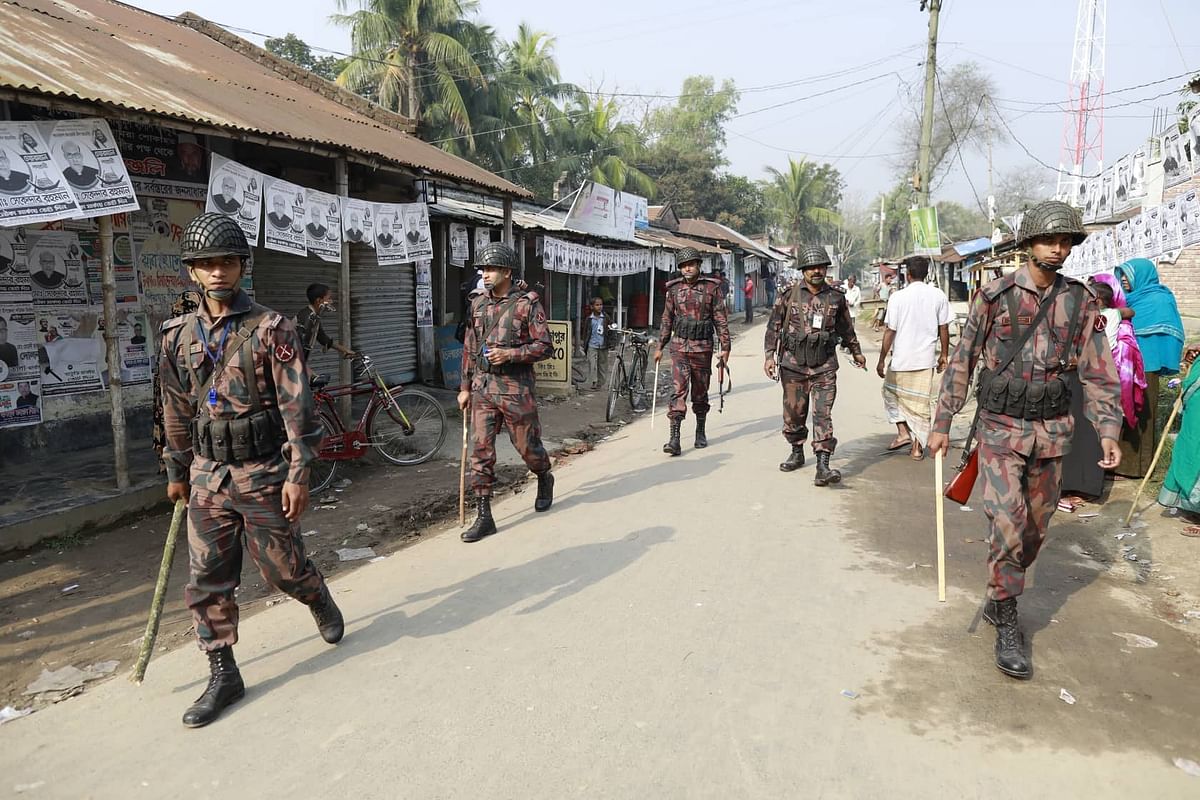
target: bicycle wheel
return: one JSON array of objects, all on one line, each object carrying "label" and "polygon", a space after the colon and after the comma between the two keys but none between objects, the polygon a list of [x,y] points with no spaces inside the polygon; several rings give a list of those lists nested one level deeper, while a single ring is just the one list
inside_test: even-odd
[{"label": "bicycle wheel", "polygon": [[390,390],[391,402],[380,403],[377,396],[371,401],[375,405],[366,424],[367,441],[387,460],[398,465],[415,465],[430,460],[441,447],[447,435],[447,419],[441,404],[432,396],[420,390],[397,387]]},{"label": "bicycle wheel", "polygon": [[644,379],[647,363],[647,354],[640,351],[634,355],[631,372],[629,376],[629,396],[631,407],[634,412],[641,412],[646,410],[646,398],[647,392]]},{"label": "bicycle wheel", "polygon": [[[309,463],[310,474],[309,487],[310,493],[315,494],[328,489],[334,481],[340,464],[340,461],[318,458]],[[335,434],[340,428],[323,413],[319,413],[319,420],[322,430],[322,441],[325,437]]]},{"label": "bicycle wheel", "polygon": [[609,393],[606,408],[606,421],[611,422],[615,417],[618,397],[626,391],[627,381],[623,361],[619,356],[613,364],[609,385]]}]

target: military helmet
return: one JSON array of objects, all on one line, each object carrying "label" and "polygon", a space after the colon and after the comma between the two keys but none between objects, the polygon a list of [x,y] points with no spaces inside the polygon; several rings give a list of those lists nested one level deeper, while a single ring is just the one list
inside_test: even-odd
[{"label": "military helmet", "polygon": [[687,263],[695,261],[702,261],[703,257],[697,249],[692,247],[684,247],[676,252],[675,261],[676,267],[680,267]]},{"label": "military helmet", "polygon": [[801,245],[797,254],[796,264],[796,268],[802,271],[809,268],[816,267],[828,267],[832,263],[825,248],[819,245],[809,245]]},{"label": "military helmet", "polygon": [[235,220],[223,214],[210,212],[205,212],[194,218],[184,229],[181,242],[181,260],[187,262],[202,259],[235,255],[247,260],[251,257],[251,250],[244,233]]},{"label": "military helmet", "polygon": [[1073,245],[1080,245],[1088,235],[1083,226],[1081,211],[1062,201],[1050,200],[1041,203],[1024,212],[1017,234],[1017,247],[1023,247],[1036,237],[1044,235],[1071,234]]},{"label": "military helmet", "polygon": [[486,245],[477,252],[475,257],[474,266],[478,268],[495,267],[511,269],[515,272],[520,269],[517,253],[513,247],[503,242],[494,242]]}]

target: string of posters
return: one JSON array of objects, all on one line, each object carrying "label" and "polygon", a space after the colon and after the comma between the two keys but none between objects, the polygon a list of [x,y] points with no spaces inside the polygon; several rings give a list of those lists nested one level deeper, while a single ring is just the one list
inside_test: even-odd
[{"label": "string of posters", "polygon": [[598,277],[617,277],[645,272],[650,268],[650,256],[647,250],[620,250],[595,247],[562,240],[552,237],[545,237],[543,243],[543,268],[548,271]]},{"label": "string of posters", "polygon": [[1130,258],[1147,258],[1152,260],[1165,256],[1170,260],[1183,248],[1200,244],[1200,194],[1195,189],[1186,191],[1163,205],[1142,209],[1140,213],[1110,228],[1092,234],[1078,247],[1073,249],[1064,267],[1065,274],[1077,277],[1085,277],[1109,270]]}]

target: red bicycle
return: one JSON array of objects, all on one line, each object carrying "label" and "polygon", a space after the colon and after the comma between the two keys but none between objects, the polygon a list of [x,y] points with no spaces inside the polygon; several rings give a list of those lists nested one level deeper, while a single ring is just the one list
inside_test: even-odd
[{"label": "red bicycle", "polygon": [[[351,385],[327,386],[328,376],[317,376],[311,383],[324,435],[317,460],[310,464],[310,491],[319,492],[329,487],[333,482],[341,462],[361,458],[372,448],[390,463],[404,466],[419,464],[431,459],[443,445],[447,432],[447,419],[441,404],[431,395],[421,390],[398,385],[388,386],[367,355],[355,356],[358,379]],[[370,394],[371,398],[354,428],[347,430],[336,411],[334,402],[337,398]]]}]

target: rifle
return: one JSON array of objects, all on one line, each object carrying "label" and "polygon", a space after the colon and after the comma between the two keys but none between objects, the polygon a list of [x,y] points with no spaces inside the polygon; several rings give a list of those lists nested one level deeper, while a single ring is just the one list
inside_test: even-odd
[{"label": "rifle", "polygon": [[[723,413],[724,403],[726,395],[732,392],[733,386],[730,367],[726,362],[724,358],[719,358],[717,363],[718,371],[719,405],[719,413]],[[728,389],[725,385],[728,378]]]}]

